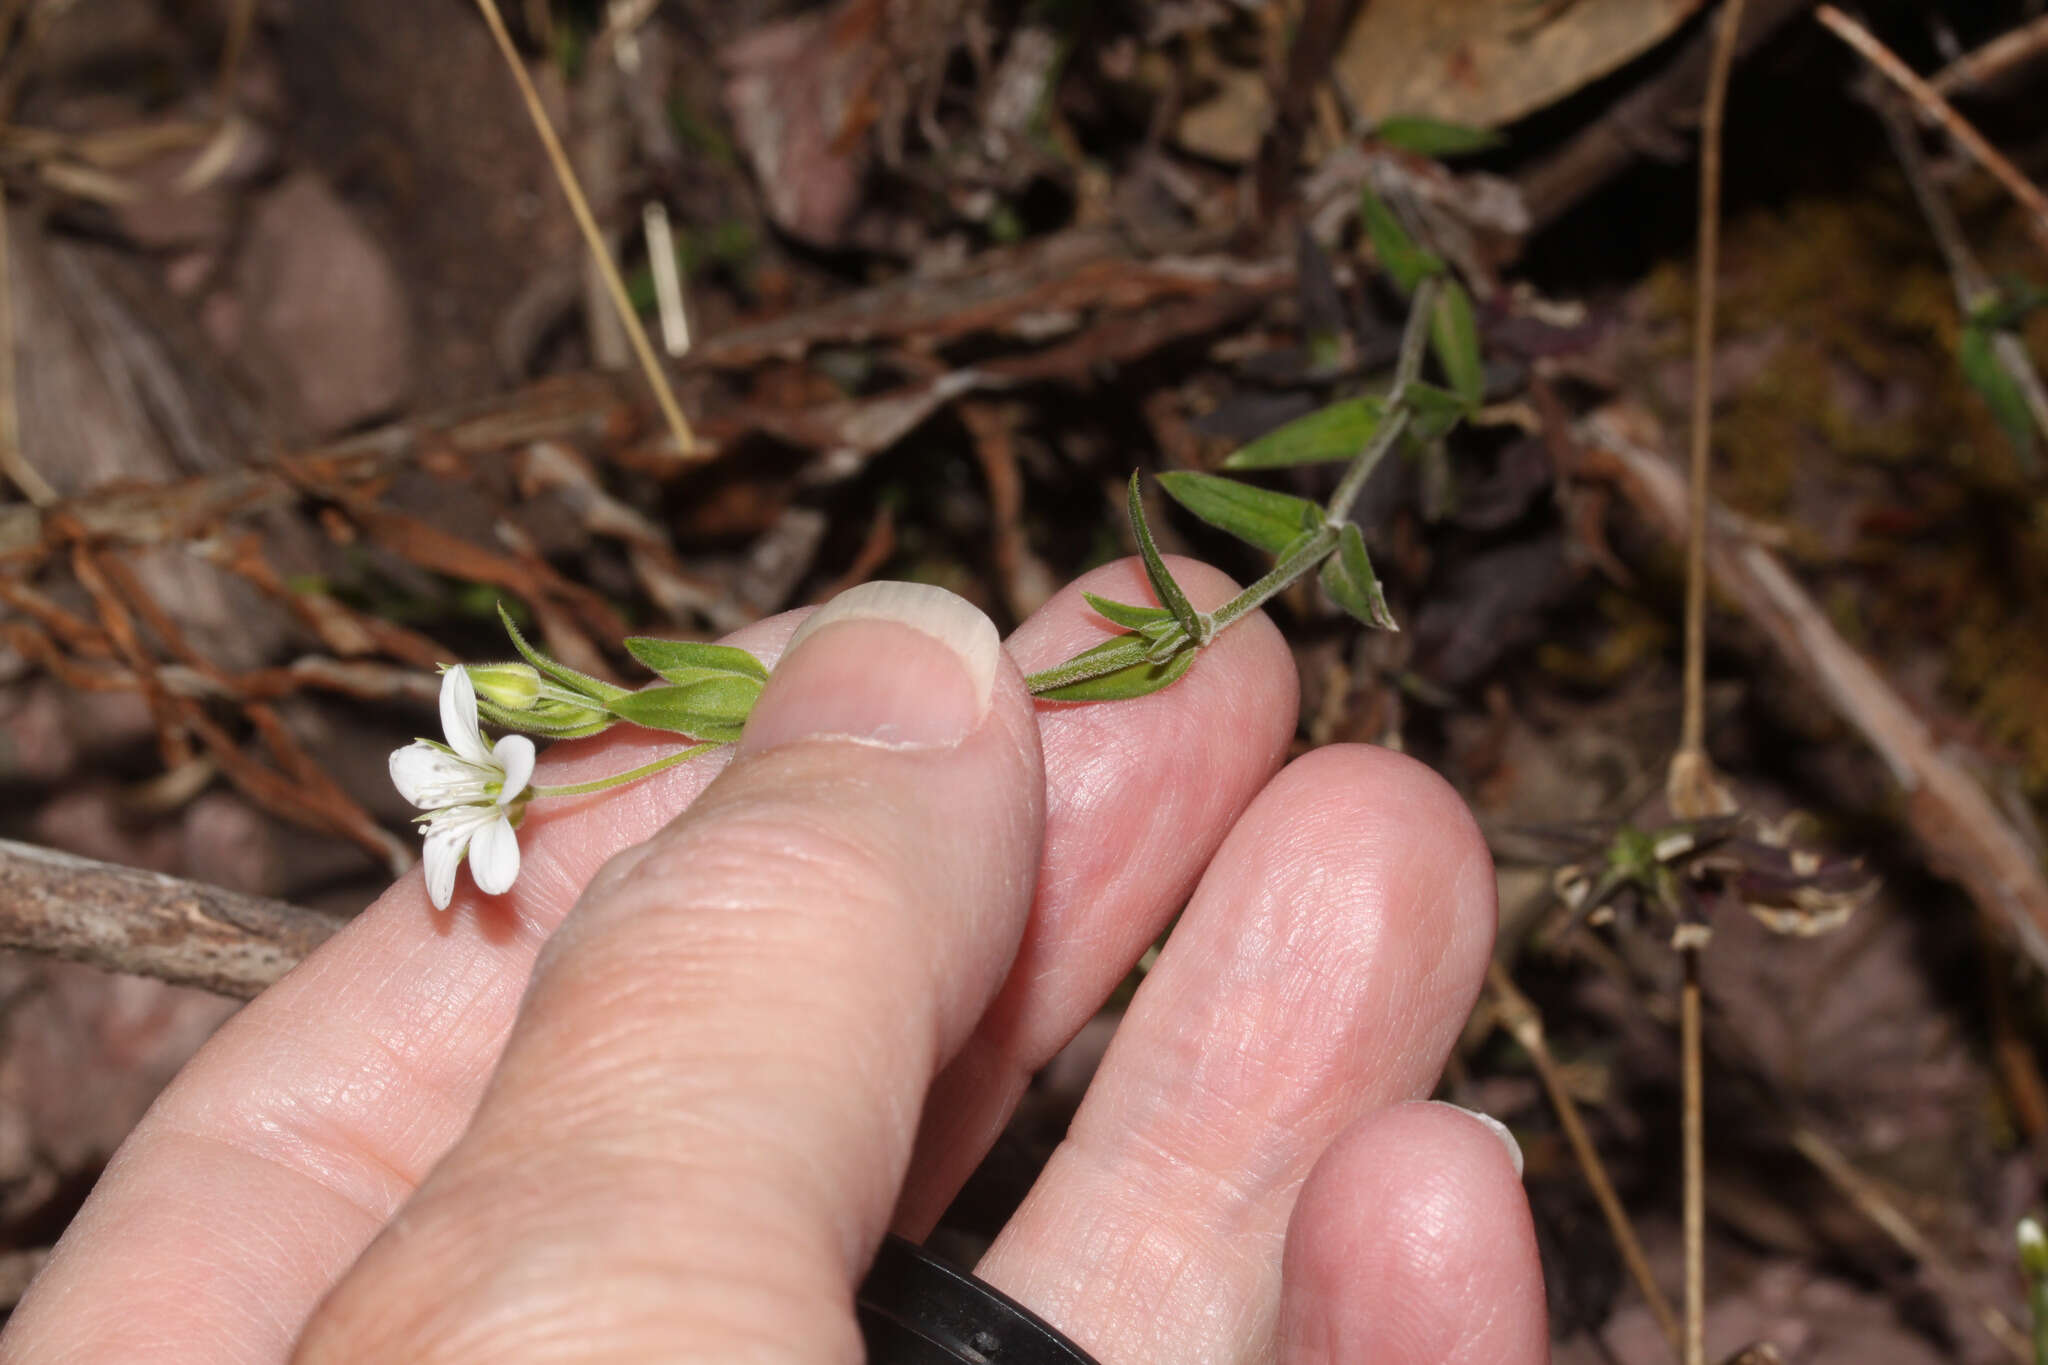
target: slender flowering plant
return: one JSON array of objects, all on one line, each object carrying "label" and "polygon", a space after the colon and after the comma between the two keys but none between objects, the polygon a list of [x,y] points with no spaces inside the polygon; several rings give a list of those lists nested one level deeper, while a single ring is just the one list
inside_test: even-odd
[{"label": "slender flowering plant", "polygon": [[[1275,556],[1274,568],[1211,613],[1196,610],[1166,568],[1148,524],[1138,475],[1132,476],[1127,503],[1134,536],[1156,603],[1123,603],[1088,594],[1087,603],[1122,632],[1025,681],[1032,694],[1053,701],[1084,702],[1136,698],[1171,686],[1220,633],[1311,572],[1335,604],[1370,627],[1396,628],[1351,509],[1371,473],[1397,447],[1423,459],[1440,458],[1443,437],[1479,404],[1484,383],[1470,299],[1440,259],[1413,243],[1389,210],[1368,192],[1362,215],[1381,264],[1413,301],[1392,383],[1385,391],[1348,398],[1270,433],[1233,454],[1223,468],[1239,472],[1338,461],[1348,465],[1327,501],[1320,504],[1218,475],[1180,471],[1159,476],[1164,490],[1191,514]],[[607,789],[641,779],[737,739],[769,673],[757,657],[730,646],[639,637],[625,639],[624,649],[662,681],[634,691],[568,668],[530,646],[501,606],[500,615],[518,661],[446,668],[440,701],[445,742],[421,740],[391,755],[392,780],[423,815],[428,892],[436,907],[447,908],[465,855],[479,891],[497,895],[511,888],[519,870],[518,827],[532,801]],[[669,755],[615,776],[568,786],[533,785],[534,735],[549,738],[587,737],[618,723],[673,733],[692,741]],[[1428,351],[1433,351],[1447,387],[1426,383],[1419,377]],[[486,743],[481,723],[521,732]]]}]

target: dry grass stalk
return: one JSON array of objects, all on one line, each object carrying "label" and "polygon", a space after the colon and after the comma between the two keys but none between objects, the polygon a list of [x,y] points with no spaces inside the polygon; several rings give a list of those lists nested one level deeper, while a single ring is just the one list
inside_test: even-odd
[{"label": "dry grass stalk", "polygon": [[1948,101],[1869,31],[1834,6],[1825,3],[1817,8],[1815,17],[1910,97],[1925,119],[1940,126],[2007,190],[2026,211],[2027,228],[2044,251],[2048,251],[2048,197],[1982,136]]},{"label": "dry grass stalk", "polygon": [[[1722,140],[1728,83],[1741,24],[1743,0],[1726,0],[1715,32],[1703,111],[1696,275],[1690,439],[1690,517],[1688,525],[1684,689],[1680,740],[1670,763],[1667,786],[1672,811],[1683,820],[1727,814],[1732,804],[1714,777],[1704,738],[1707,507],[1711,449],[1713,346],[1718,263]],[[1705,1365],[1705,1258],[1704,1125],[1700,957],[1706,942],[1705,927],[1695,925],[1675,940],[1682,960],[1681,1019],[1683,1214],[1685,1313],[1683,1359],[1686,1365]]]},{"label": "dry grass stalk", "polygon": [[2048,53],[2048,15],[2043,15],[2025,23],[1949,63],[1928,82],[1931,88],[1945,95],[1978,85],[2020,64]]},{"label": "dry grass stalk", "polygon": [[1646,1256],[1623,1205],[1586,1130],[1583,1119],[1547,1043],[1539,1010],[1516,986],[1506,968],[1497,959],[1489,964],[1488,983],[1495,997],[1497,1022],[1530,1056],[1575,1157],[1608,1226],[1625,1265],[1675,1353],[1682,1352],[1681,1324],[1653,1275]]},{"label": "dry grass stalk", "polygon": [[547,155],[631,343],[636,356],[683,458],[697,454],[697,441],[628,296],[625,285],[571,165],[505,25],[496,0],[476,0],[518,88]]}]

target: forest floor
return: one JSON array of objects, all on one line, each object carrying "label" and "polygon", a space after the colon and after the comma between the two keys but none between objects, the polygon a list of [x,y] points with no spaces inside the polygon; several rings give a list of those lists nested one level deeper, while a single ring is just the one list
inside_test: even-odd
[{"label": "forest floor", "polygon": [[[943,583],[1011,627],[1082,570],[1132,551],[1122,493],[1131,471],[1210,470],[1247,441],[1386,380],[1405,315],[1359,220],[1369,188],[1470,290],[1484,362],[1483,404],[1443,446],[1385,464],[1358,509],[1399,632],[1365,631],[1307,585],[1274,602],[1302,679],[1300,749],[1342,740],[1397,745],[1441,771],[1476,809],[1500,860],[1502,965],[1528,1000],[1666,1293],[1680,1283],[1678,965],[1652,906],[1596,930],[1561,923],[1558,873],[1630,828],[1655,828],[1679,720],[1683,557],[1666,491],[1687,447],[1700,110],[1713,5],[1279,0],[508,1],[513,32],[650,328],[663,335],[647,211],[670,223],[691,345],[663,362],[698,438],[686,449],[652,400],[504,63],[473,5],[452,0],[34,0],[0,7],[0,147],[13,370],[0,417],[0,837],[347,915],[410,856],[383,759],[432,715],[435,660],[502,654],[501,598],[566,662],[624,680],[628,630],[703,639],[874,576]],[[1945,134],[1920,125],[1798,0],[1753,0],[1729,92],[1713,391],[1713,494],[1722,505],[1706,691],[1709,749],[1746,811],[1873,875],[1851,913],[1779,933],[1728,900],[1705,957],[1711,1355],[1768,1340],[1792,1363],[2012,1360],[2027,1322],[2012,1233],[2048,1176],[2043,816],[2048,814],[2048,517],[2042,433],[2008,373],[2048,363],[2042,225]],[[234,1005],[206,992],[10,953],[0,959],[0,1270],[31,1269],[155,1091]],[[1441,1093],[1504,1119],[1523,1142],[1561,1362],[1666,1360],[1499,988],[1481,1001]],[[2048,172],[2048,30],[2033,4],[1868,5],[1870,27],[2037,182]],[[996,1224],[1062,1130],[1086,1058],[1047,1074],[948,1229],[963,1249]],[[1249,580],[1264,568],[1245,548],[1154,499],[1160,543]],[[1319,497],[1335,478],[1309,467],[1262,482]],[[2007,57],[1958,61],[2011,31]]]}]

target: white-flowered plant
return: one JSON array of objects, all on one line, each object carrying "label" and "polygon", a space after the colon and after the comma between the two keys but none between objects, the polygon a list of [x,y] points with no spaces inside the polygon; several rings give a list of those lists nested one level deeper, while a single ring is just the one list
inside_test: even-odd
[{"label": "white-flowered plant", "polygon": [[423,739],[391,753],[389,773],[404,798],[423,810],[425,872],[430,899],[438,909],[451,903],[457,870],[467,854],[478,889],[496,895],[512,887],[521,865],[516,828],[524,813],[536,757],[534,742],[523,735],[504,735],[493,745],[486,744],[480,728],[476,693],[466,669],[452,666],[444,672],[438,703],[446,743]]},{"label": "white-flowered plant", "polygon": [[[1174,684],[1221,632],[1311,572],[1336,604],[1370,627],[1395,628],[1351,507],[1375,468],[1396,448],[1427,455],[1479,402],[1484,381],[1469,299],[1440,259],[1407,241],[1397,220],[1369,200],[1366,215],[1377,251],[1413,302],[1390,391],[1341,401],[1253,441],[1224,463],[1228,470],[1259,470],[1343,460],[1349,466],[1325,504],[1208,474],[1181,470],[1160,476],[1165,491],[1192,515],[1276,557],[1274,568],[1213,612],[1198,611],[1168,571],[1151,534],[1135,473],[1127,502],[1137,546],[1157,604],[1123,603],[1087,594],[1088,605],[1122,632],[1024,680],[1032,695],[1048,700],[1080,702],[1137,698]],[[516,829],[533,800],[604,790],[643,778],[737,739],[769,674],[759,659],[731,646],[641,637],[624,640],[625,650],[663,682],[632,690],[569,668],[531,647],[501,606],[500,618],[522,661],[449,667],[440,697],[447,744],[421,741],[392,755],[392,778],[410,801],[424,809],[426,873],[432,902],[445,909],[465,853],[479,890],[496,895],[510,888],[521,866]],[[620,723],[687,736],[696,743],[630,771],[569,786],[530,785],[534,760],[531,736],[574,738],[597,734]],[[1432,348],[1451,388],[1438,388],[1419,379],[1426,352]],[[494,725],[522,732],[486,746],[478,715]]]}]

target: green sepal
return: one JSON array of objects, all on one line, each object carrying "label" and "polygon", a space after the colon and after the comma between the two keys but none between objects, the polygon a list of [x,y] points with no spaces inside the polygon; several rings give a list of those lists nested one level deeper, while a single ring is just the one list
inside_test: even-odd
[{"label": "green sepal", "polygon": [[1368,558],[1362,536],[1356,524],[1347,523],[1341,531],[1337,552],[1324,562],[1320,575],[1324,588],[1338,605],[1366,625],[1393,630],[1399,629],[1386,604],[1383,592]]},{"label": "green sepal", "polygon": [[608,702],[608,709],[618,718],[644,727],[687,735],[701,740],[723,742],[738,738],[763,685],[754,678],[725,674],[686,684],[659,686],[625,694]]},{"label": "green sepal", "polygon": [[1344,399],[1280,426],[1237,450],[1223,462],[1224,469],[1265,469],[1350,460],[1359,454],[1378,429],[1385,415],[1385,400],[1375,396]]},{"label": "green sepal", "polygon": [[1397,149],[1432,158],[1440,158],[1469,154],[1502,145],[1505,139],[1495,131],[1424,117],[1398,116],[1384,119],[1373,129],[1373,134],[1379,141]]},{"label": "green sepal", "polygon": [[555,739],[574,739],[600,733],[616,723],[616,717],[592,707],[572,706],[546,698],[524,710],[510,709],[478,696],[479,715],[497,727]]},{"label": "green sepal", "polygon": [[1321,507],[1307,500],[1205,473],[1178,471],[1158,475],[1159,481],[1169,495],[1196,517],[1262,550],[1277,554],[1292,544],[1305,532],[1312,532],[1324,523]]},{"label": "green sepal", "polygon": [[1965,324],[1959,338],[1958,359],[1965,377],[1986,403],[1998,425],[2021,455],[2031,454],[2035,435],[2033,416],[2023,389],[1998,358],[1995,343],[1997,333],[1988,326],[1973,321]]},{"label": "green sepal", "polygon": [[1484,398],[1485,377],[1472,302],[1469,294],[1459,281],[1446,280],[1436,299],[1431,319],[1431,345],[1453,392],[1475,408]]},{"label": "green sepal", "polygon": [[528,644],[515,625],[501,601],[498,605],[499,617],[515,649],[533,666],[578,694],[600,703],[606,703],[618,696],[629,695],[628,690],[567,667],[540,653]]},{"label": "green sepal", "polygon": [[1166,568],[1151,533],[1144,509],[1139,474],[1134,471],[1129,484],[1128,509],[1144,568],[1160,604],[1167,609],[1189,634],[1199,640],[1206,638],[1202,616],[1192,605]]},{"label": "green sepal", "polygon": [[716,676],[737,675],[765,683],[769,671],[761,661],[747,651],[731,646],[649,637],[628,637],[622,642],[630,655],[645,667],[672,683],[692,683]]},{"label": "green sepal", "polygon": [[1155,645],[1140,634],[1119,635],[1073,657],[1067,664],[1120,652],[1129,654],[1135,660],[1106,673],[1036,694],[1044,700],[1084,702],[1133,699],[1164,689],[1185,674],[1199,651],[1186,643],[1163,662],[1147,657]]},{"label": "green sepal", "polygon": [[1175,619],[1166,608],[1142,606],[1117,602],[1084,591],[1082,595],[1090,607],[1112,623],[1134,631]]},{"label": "green sepal", "polygon": [[1424,278],[1446,274],[1447,267],[1443,259],[1419,246],[1401,224],[1390,208],[1369,186],[1361,187],[1361,214],[1376,257],[1403,294],[1411,293]]}]

